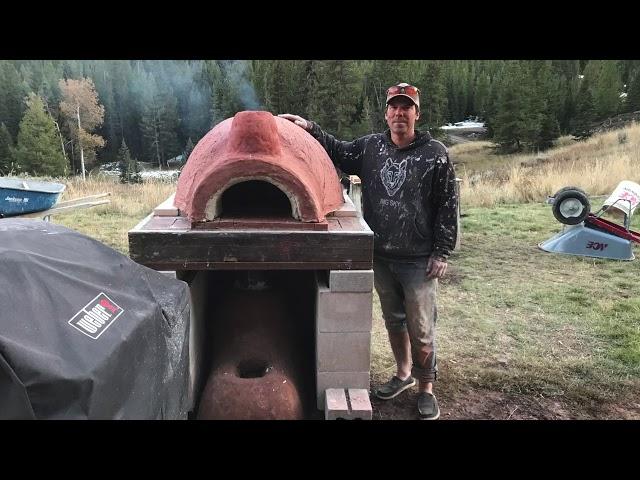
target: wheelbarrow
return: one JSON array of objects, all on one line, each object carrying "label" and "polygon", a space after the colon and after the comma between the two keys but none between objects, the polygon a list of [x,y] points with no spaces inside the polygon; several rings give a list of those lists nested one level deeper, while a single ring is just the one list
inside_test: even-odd
[{"label": "wheelbarrow", "polygon": [[[547,203],[551,204],[554,217],[565,226],[561,232],[537,246],[547,252],[608,259],[631,260],[635,258],[632,249],[632,243],[640,243],[640,233],[630,230],[629,226],[631,217],[640,200],[640,185],[623,180],[595,214],[590,211],[591,207],[587,194],[580,188],[571,186],[562,188],[552,197],[548,198]],[[605,213],[612,213],[623,218],[623,225],[600,217]]]}]

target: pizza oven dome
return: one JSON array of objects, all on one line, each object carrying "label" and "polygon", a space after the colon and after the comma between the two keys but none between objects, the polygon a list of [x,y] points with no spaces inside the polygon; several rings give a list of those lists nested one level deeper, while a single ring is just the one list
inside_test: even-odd
[{"label": "pizza oven dome", "polygon": [[304,222],[323,222],[327,214],[339,208],[344,202],[340,183],[335,168],[323,147],[306,131],[289,121],[265,111],[243,111],[217,125],[201,139],[192,152],[179,178],[175,200],[175,205],[188,216],[193,223],[211,221],[223,215],[243,216],[243,212],[254,214],[274,208],[284,210],[294,219]]}]

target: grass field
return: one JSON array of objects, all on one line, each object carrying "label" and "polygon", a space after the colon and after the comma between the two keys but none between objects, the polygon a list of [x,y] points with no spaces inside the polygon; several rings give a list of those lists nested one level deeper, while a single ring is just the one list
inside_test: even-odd
[{"label": "grass field", "polygon": [[591,195],[609,195],[621,180],[640,181],[640,125],[634,124],[627,128],[598,135],[581,142],[576,142],[567,137],[557,140],[558,146],[545,152],[513,155],[497,155],[494,147],[488,142],[472,142],[453,146],[450,150],[451,159],[459,162],[455,172],[462,180],[461,194],[463,203],[470,206],[491,206],[499,204],[540,202],[564,186],[571,185],[580,187]]},{"label": "grass field", "polygon": [[[588,140],[593,144],[568,142],[545,155],[557,159],[536,168],[519,166],[523,158],[505,157],[478,160],[479,164],[492,160],[494,166],[484,165],[476,171],[503,172],[476,178],[475,187],[483,186],[488,193],[479,202],[472,187],[462,189],[462,245],[452,257],[447,277],[440,283],[438,345],[440,374],[437,390],[445,418],[640,418],[640,268],[637,260],[629,262],[550,254],[542,251],[536,245],[562,229],[542,200],[547,189],[578,183],[593,195],[611,192],[620,179],[640,181],[637,165],[640,137],[639,126],[628,131],[627,141],[621,144],[614,133]],[[87,234],[127,254],[127,232],[175,190],[175,185],[157,182],[130,187],[95,178],[84,184],[78,180],[69,181],[65,199],[111,190],[111,205],[53,217],[53,221]],[[374,295],[374,328],[372,342],[372,384],[386,381],[396,370],[384,329],[378,297]],[[412,418],[413,405],[398,403],[394,408],[374,402],[379,418]],[[546,185],[525,202],[510,183],[520,181],[516,169],[526,169],[529,185]],[[611,166],[601,181],[583,172],[601,172],[596,167],[605,163]],[[463,145],[468,155],[484,151],[482,142],[475,146]],[[633,217],[631,228],[640,231],[640,214]],[[490,400],[500,412],[477,406]],[[635,162],[635,170],[627,170],[627,162]],[[594,200],[592,210],[598,209],[600,200]],[[582,177],[572,176],[582,170]]]},{"label": "grass field", "polygon": [[[555,399],[572,406],[570,418],[615,418],[616,413],[597,413],[599,403],[611,404],[605,410],[630,407],[629,418],[640,418],[640,406],[635,403],[640,390],[640,270],[637,263],[551,254],[538,249],[537,244],[559,231],[561,227],[552,216],[550,207],[542,204],[513,204],[492,208],[468,208],[464,211],[461,249],[452,256],[447,276],[440,284],[438,339],[440,378],[437,391],[451,399],[472,388],[511,394]],[[374,313],[375,333],[373,343],[372,375],[378,383],[396,372],[387,339],[377,298]],[[543,412],[538,412],[524,418],[544,418]],[[631,227],[639,230],[640,222],[637,218]]]}]

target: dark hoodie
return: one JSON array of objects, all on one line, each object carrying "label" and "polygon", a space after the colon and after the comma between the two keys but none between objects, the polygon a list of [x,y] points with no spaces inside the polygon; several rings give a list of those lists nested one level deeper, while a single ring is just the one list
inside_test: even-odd
[{"label": "dark hoodie", "polygon": [[312,128],[310,132],[323,146],[334,163],[345,173],[360,176],[363,187],[363,217],[374,233],[374,250],[376,255],[393,260],[407,260],[434,255],[447,258],[455,247],[457,231],[457,201],[454,170],[446,148],[441,142],[434,140],[428,132],[422,133],[416,130],[416,136],[413,142],[406,147],[398,148],[391,140],[390,131],[361,137],[351,142],[340,141],[322,130],[317,123],[311,122]]}]

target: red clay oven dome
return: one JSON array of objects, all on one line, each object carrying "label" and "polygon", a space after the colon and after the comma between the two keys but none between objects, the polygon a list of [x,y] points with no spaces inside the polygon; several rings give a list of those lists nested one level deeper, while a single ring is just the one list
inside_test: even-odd
[{"label": "red clay oven dome", "polygon": [[338,209],[343,203],[342,189],[334,166],[323,147],[307,132],[291,122],[264,111],[243,111],[217,125],[198,142],[182,171],[177,186],[175,205],[193,221],[209,221],[221,215],[221,200],[226,190],[240,183],[254,181],[270,183],[286,195],[290,203],[292,217],[303,222],[324,222],[326,214]]}]

